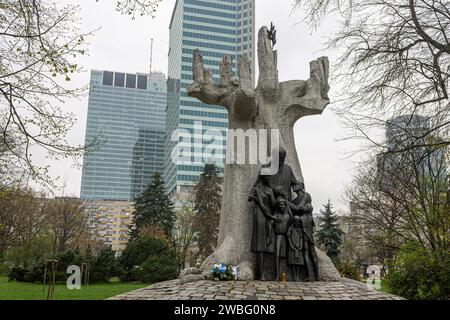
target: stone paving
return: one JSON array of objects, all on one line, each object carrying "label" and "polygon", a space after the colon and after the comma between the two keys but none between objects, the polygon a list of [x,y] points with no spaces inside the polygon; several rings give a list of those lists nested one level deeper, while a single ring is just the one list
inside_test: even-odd
[{"label": "stone paving", "polygon": [[287,283],[254,281],[222,282],[205,280],[183,284],[176,280],[161,283],[111,298],[111,300],[402,300],[402,298],[375,290],[369,290],[364,283],[361,283],[347,279],[339,282],[320,282],[304,283],[285,282]]}]

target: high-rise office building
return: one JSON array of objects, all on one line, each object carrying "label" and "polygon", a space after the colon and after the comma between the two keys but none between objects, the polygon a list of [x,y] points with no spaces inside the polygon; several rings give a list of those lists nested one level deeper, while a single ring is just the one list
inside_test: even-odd
[{"label": "high-rise office building", "polygon": [[419,145],[422,141],[430,129],[429,118],[424,116],[418,115],[401,115],[403,116],[398,116],[391,119],[386,123],[386,136],[387,144],[388,148],[394,150],[394,149],[403,148],[410,146]]},{"label": "high-rise office building", "polygon": [[406,180],[413,177],[415,173],[419,173],[424,176],[432,176],[437,178],[446,179],[448,174],[445,163],[445,151],[441,148],[436,148],[432,147],[427,139],[432,138],[439,142],[439,137],[434,136],[430,128],[430,120],[428,117],[414,114],[398,116],[391,119],[386,123],[386,136],[387,152],[377,155],[378,178],[379,188],[382,190],[388,190],[395,181],[401,177]]},{"label": "high-rise office building", "polygon": [[101,145],[85,155],[83,167],[81,187],[81,198],[85,200],[113,200],[132,201],[149,183],[154,172],[163,172],[164,166],[165,122],[165,112],[167,100],[166,79],[165,75],[159,73],[145,74],[133,74],[92,70],[91,78],[86,133],[86,144],[90,143],[98,136]]},{"label": "high-rise office building", "polygon": [[[167,189],[173,199],[178,195],[188,193],[196,182],[203,169],[205,159],[201,157],[207,153],[218,160],[219,168],[223,170],[226,147],[226,133],[228,126],[228,116],[227,111],[224,107],[204,104],[193,98],[187,96],[186,89],[192,81],[192,58],[194,49],[199,49],[204,57],[204,66],[213,71],[213,77],[217,82],[219,78],[219,63],[225,54],[229,54],[233,59],[233,68],[236,73],[237,56],[241,54],[247,55],[254,65],[255,49],[254,43],[255,37],[254,19],[255,9],[255,0],[216,0],[212,1],[202,0],[177,0],[174,8],[170,26],[170,33],[168,77],[167,130],[167,138],[165,160],[165,176]],[[191,159],[182,163],[172,161],[172,156],[177,146],[185,152],[190,149],[189,157],[183,156],[184,160]],[[204,133],[208,130],[214,130],[219,131],[223,141],[217,136],[211,140]],[[172,134],[181,129],[178,136]],[[190,134],[190,139],[185,138]]]}]

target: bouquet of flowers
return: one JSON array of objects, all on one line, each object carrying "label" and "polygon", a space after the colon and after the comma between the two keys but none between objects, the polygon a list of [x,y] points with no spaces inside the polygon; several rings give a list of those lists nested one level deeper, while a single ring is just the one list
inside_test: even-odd
[{"label": "bouquet of flowers", "polygon": [[219,264],[215,264],[212,269],[212,276],[216,279],[223,281],[230,281],[235,279],[235,274],[234,276],[233,268],[224,264],[225,263],[221,263]]}]

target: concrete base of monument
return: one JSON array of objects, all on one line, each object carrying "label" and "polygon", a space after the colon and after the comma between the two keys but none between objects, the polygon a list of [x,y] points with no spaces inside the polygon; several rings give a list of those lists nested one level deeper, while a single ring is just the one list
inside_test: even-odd
[{"label": "concrete base of monument", "polygon": [[[199,269],[191,267],[183,270],[180,275],[180,281],[183,283],[191,282],[201,280],[208,280],[211,276],[211,271],[214,264],[221,262],[227,263],[226,259],[221,258],[226,255],[220,253],[222,246],[211,255],[207,258]],[[331,260],[325,253],[318,249],[316,249],[317,256],[319,264],[319,273],[321,281],[341,281],[341,276],[331,261]],[[238,266],[238,281],[250,281],[255,278],[254,269],[254,265],[256,261],[251,262],[247,261],[243,261]],[[268,254],[264,256],[265,262],[265,280],[276,280],[275,263],[273,254]],[[287,264],[286,258],[281,258],[281,272],[286,274],[287,279],[294,279],[293,275],[291,273],[291,269]],[[305,274],[303,274],[302,279],[305,279]]]},{"label": "concrete base of monument", "polygon": [[364,283],[347,279],[342,279],[341,281],[319,282],[285,282],[239,281],[230,281],[226,282],[206,280],[184,283],[179,280],[175,280],[159,283],[146,288],[141,289],[111,298],[110,300],[402,300],[402,298],[381,292],[374,289],[369,289]]}]

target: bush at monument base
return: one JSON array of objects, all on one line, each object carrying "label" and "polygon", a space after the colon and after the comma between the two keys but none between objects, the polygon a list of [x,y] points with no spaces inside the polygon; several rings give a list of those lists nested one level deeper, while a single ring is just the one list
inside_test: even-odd
[{"label": "bush at monument base", "polygon": [[388,287],[391,293],[396,294],[408,299],[421,300],[450,299],[450,252],[433,253],[414,244],[409,244],[403,246],[389,265],[389,272],[385,279]]},{"label": "bush at monument base", "polygon": [[166,241],[147,237],[141,237],[129,242],[120,259],[120,263],[122,270],[122,274],[120,278],[122,282],[128,282],[141,281],[147,283],[151,283],[169,280],[177,278],[179,274],[179,265],[176,254]]},{"label": "bush at monument base", "polygon": [[153,283],[160,282],[177,278],[179,274],[179,268],[175,254],[170,254],[160,256],[156,255],[151,256],[141,265],[136,274],[136,280],[146,283]]}]

